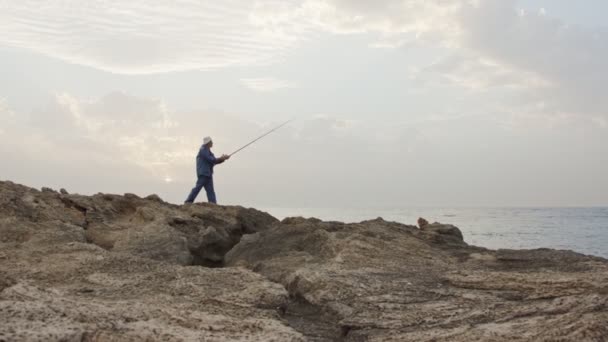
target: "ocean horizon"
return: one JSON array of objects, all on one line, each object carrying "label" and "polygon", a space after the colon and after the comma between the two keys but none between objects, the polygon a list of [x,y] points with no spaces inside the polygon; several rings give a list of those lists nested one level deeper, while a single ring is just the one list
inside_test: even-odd
[{"label": "ocean horizon", "polygon": [[527,249],[546,248],[570,250],[580,253],[608,258],[608,207],[516,207],[444,208],[297,208],[267,207],[261,209],[280,219],[292,216],[314,217],[324,220],[354,223],[381,217],[386,220],[415,226],[419,216],[431,222],[451,223],[461,229],[465,240],[469,244],[492,249]]}]

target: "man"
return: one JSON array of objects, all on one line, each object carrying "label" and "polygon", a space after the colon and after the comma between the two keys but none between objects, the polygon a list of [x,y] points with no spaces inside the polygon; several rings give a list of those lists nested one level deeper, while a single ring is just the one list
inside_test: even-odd
[{"label": "man", "polygon": [[185,203],[193,203],[200,191],[204,187],[207,194],[208,201],[215,204],[217,203],[213,184],[213,169],[216,164],[222,163],[231,157],[227,155],[223,155],[217,159],[211,151],[211,147],[213,146],[213,140],[209,137],[205,137],[203,140],[203,144],[200,149],[196,159],[197,163],[197,175],[198,179],[195,186],[186,200]]}]

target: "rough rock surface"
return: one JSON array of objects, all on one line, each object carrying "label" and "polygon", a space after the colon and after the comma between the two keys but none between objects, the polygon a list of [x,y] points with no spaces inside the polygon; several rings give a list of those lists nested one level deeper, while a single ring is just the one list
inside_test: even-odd
[{"label": "rough rock surface", "polygon": [[280,222],[267,214],[251,209],[200,204],[180,206],[165,203],[155,195],[141,198],[133,194],[80,196],[45,188],[40,191],[9,182],[0,182],[0,341],[133,341],[137,340],[344,341],[606,341],[608,334],[608,260],[567,251],[547,250],[490,250],[467,245],[457,227],[436,223],[424,225],[421,229],[380,219],[351,224],[290,217]]}]

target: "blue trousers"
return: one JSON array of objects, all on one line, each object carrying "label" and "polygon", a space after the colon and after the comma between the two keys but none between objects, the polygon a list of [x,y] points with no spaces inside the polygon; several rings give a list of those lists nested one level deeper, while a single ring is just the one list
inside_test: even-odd
[{"label": "blue trousers", "polygon": [[214,189],[213,180],[212,176],[199,176],[195,186],[191,191],[188,197],[184,203],[193,203],[198,195],[202,188],[206,188],[205,189],[209,203],[217,203],[215,194]]}]

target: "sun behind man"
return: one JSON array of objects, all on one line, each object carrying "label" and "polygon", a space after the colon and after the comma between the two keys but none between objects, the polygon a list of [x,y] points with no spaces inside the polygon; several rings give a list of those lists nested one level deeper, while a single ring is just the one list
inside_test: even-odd
[{"label": "sun behind man", "polygon": [[203,140],[203,144],[200,149],[196,159],[197,181],[195,186],[191,191],[185,203],[193,203],[200,191],[204,187],[207,194],[208,201],[211,203],[217,203],[213,182],[213,169],[216,164],[220,164],[231,157],[225,154],[218,158],[217,159],[211,151],[211,147],[213,146],[213,140],[209,137],[205,137]]}]

